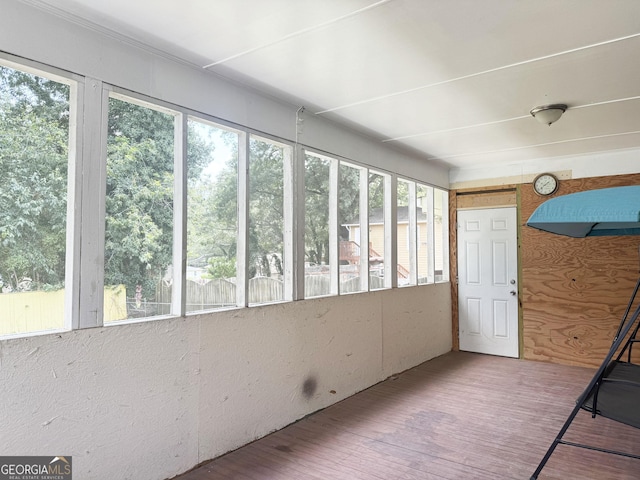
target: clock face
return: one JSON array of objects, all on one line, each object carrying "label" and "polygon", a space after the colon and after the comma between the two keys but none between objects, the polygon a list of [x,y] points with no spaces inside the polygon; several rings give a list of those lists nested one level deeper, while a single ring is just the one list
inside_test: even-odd
[{"label": "clock face", "polygon": [[533,184],[534,190],[537,194],[542,195],[549,195],[553,193],[557,190],[558,186],[558,182],[557,178],[553,175],[549,174],[541,174],[535,178]]}]

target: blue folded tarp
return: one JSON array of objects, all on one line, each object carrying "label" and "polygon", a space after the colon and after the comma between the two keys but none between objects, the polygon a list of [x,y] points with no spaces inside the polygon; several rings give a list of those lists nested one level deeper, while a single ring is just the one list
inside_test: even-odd
[{"label": "blue folded tarp", "polygon": [[574,237],[625,235],[640,235],[640,186],[624,186],[579,192],[550,199],[541,204],[530,217],[527,222],[528,226],[552,233]]}]

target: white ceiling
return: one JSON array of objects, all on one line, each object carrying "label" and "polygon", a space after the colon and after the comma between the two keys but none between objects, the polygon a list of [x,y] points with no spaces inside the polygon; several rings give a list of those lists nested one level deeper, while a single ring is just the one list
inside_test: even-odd
[{"label": "white ceiling", "polygon": [[[640,0],[166,0],[33,0],[29,1],[93,23],[161,51],[306,108],[306,113],[321,115],[357,128],[389,144],[410,148],[457,168],[497,165],[534,159],[640,147]],[[558,122],[549,127],[539,124],[528,113],[534,106],[563,102],[570,107]]]}]

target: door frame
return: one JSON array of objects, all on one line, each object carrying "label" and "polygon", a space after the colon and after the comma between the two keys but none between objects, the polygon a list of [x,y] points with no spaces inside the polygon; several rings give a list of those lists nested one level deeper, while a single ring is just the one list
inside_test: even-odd
[{"label": "door frame", "polygon": [[449,190],[449,233],[450,257],[449,262],[450,272],[452,319],[452,351],[459,351],[459,320],[458,297],[458,264],[457,209],[485,209],[505,207],[516,207],[517,230],[516,228],[517,258],[518,267],[517,272],[518,322],[518,342],[519,358],[523,358],[524,353],[523,336],[522,289],[521,244],[521,214],[520,185],[515,184],[454,190]]}]

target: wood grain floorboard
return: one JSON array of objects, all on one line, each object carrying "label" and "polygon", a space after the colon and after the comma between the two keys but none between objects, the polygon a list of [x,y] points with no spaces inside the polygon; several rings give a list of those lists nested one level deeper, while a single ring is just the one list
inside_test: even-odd
[{"label": "wood grain floorboard", "polygon": [[[575,401],[591,378],[594,369],[559,365],[459,352],[451,352],[387,380],[268,436],[205,464],[174,480],[403,480],[528,480],[572,409]],[[635,480],[640,478],[640,461],[561,445],[540,475],[539,480]],[[593,420],[587,412],[580,412],[564,439],[640,454],[640,430],[599,417]]]}]

